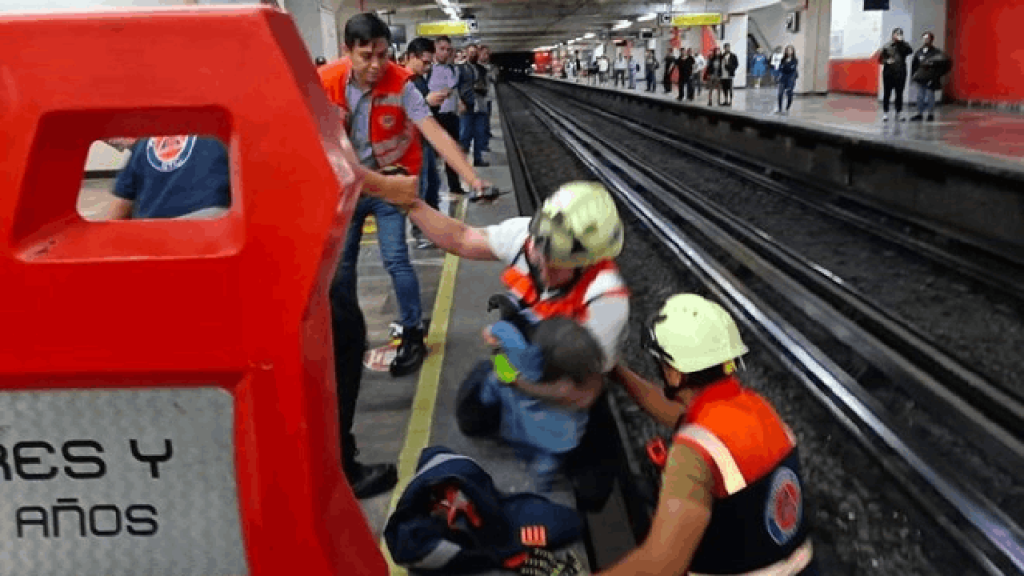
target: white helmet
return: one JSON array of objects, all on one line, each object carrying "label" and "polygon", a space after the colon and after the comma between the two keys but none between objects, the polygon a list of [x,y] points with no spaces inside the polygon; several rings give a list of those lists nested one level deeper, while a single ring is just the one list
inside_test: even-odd
[{"label": "white helmet", "polygon": [[677,294],[668,299],[655,319],[642,336],[644,347],[660,360],[668,364],[680,372],[688,374],[727,363],[749,351],[742,341],[737,327],[731,316],[718,304],[695,294]]},{"label": "white helmet", "polygon": [[530,232],[534,242],[552,266],[558,268],[579,268],[592,265],[602,260],[614,258],[621,252],[624,237],[623,226],[613,199],[604,186],[595,182],[571,182],[563,185],[546,199],[531,221]]}]

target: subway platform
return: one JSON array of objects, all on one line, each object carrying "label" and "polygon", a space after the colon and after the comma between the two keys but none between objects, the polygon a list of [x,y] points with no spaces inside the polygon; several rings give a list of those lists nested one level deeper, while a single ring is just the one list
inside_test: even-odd
[{"label": "subway platform", "polygon": [[[896,122],[894,108],[890,108],[890,120],[884,123],[881,102],[870,96],[846,94],[812,95],[796,95],[788,116],[773,115],[777,102],[777,89],[766,77],[761,88],[736,88],[732,107],[719,106],[716,101],[710,108],[736,114],[766,117],[784,122],[875,141],[883,141],[920,151],[931,149],[937,153],[952,156],[968,155],[972,161],[1004,167],[1016,163],[1024,173],[1024,115],[988,108],[972,108],[950,103],[936,105],[935,122]],[[676,101],[678,91],[674,85],[672,94],[665,94],[659,77],[656,93],[645,92],[645,83],[638,83],[637,88],[617,87],[610,81],[603,86],[590,84],[587,79],[567,80],[545,76],[537,76],[544,79],[635,94],[642,97]],[[908,88],[903,111],[904,118],[916,113],[914,88]],[[708,108],[708,92],[705,88],[692,102],[683,101],[684,105]]]}]

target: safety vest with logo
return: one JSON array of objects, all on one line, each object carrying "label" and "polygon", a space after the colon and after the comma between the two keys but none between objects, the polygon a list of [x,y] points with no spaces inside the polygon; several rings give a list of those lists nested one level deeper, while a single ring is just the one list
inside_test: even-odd
[{"label": "safety vest with logo", "polygon": [[[403,104],[402,94],[405,86],[412,78],[412,73],[392,62],[388,62],[379,81],[371,89],[371,100],[369,137],[373,154],[379,168],[400,167],[409,175],[418,175],[422,164],[422,152],[419,132],[407,116]],[[351,112],[346,96],[346,87],[349,81],[352,66],[350,58],[345,57],[335,62],[321,67],[318,71],[323,86],[331,100],[342,108],[346,132],[351,135]]]},{"label": "safety vest with logo", "polygon": [[525,259],[526,245],[512,265],[506,268],[501,277],[503,283],[512,295],[518,299],[523,309],[528,311],[533,322],[557,316],[569,317],[582,324],[588,320],[588,307],[591,302],[603,296],[619,296],[628,297],[628,291],[623,284],[617,267],[613,260],[603,260],[583,270],[580,276],[569,289],[552,294],[542,294],[538,291],[534,281],[525,265],[520,265]]},{"label": "safety vest with logo", "polygon": [[683,417],[672,441],[691,447],[703,456],[714,475],[713,501],[710,521],[687,572],[691,576],[718,574],[760,576],[805,576],[817,574],[805,511],[803,487],[795,436],[769,403],[751,390],[743,388],[735,377],[729,376],[703,390]]}]

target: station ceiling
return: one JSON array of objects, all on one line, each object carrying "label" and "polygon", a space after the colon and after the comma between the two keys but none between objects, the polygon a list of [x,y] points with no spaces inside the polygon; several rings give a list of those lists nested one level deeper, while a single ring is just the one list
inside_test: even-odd
[{"label": "station ceiling", "polygon": [[[469,0],[461,2],[451,1],[451,5],[457,5],[463,17],[470,15],[475,16],[479,29],[472,39],[490,45],[494,51],[526,51],[584,37],[587,33],[597,35],[603,30],[613,34],[612,27],[627,20],[633,24],[617,33],[637,33],[642,28],[656,29],[658,22],[649,15],[672,10],[672,4],[631,3],[620,0]],[[373,2],[372,9],[394,11],[394,16],[402,20],[427,21],[447,20],[448,16],[441,9],[442,1],[428,3],[423,0],[393,0]],[[409,38],[415,37],[415,27],[410,25]],[[640,23],[636,19],[646,15],[650,18]]]}]

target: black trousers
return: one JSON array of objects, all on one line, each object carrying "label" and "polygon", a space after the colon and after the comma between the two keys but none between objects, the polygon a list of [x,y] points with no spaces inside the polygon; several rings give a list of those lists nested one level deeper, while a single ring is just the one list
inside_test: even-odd
[{"label": "black trousers", "polygon": [[[460,140],[460,123],[458,115],[454,113],[442,113],[436,115],[436,119],[454,141],[458,144]],[[445,165],[445,170],[450,192],[457,193],[461,193],[462,189],[460,177],[446,160]]]},{"label": "black trousers", "polygon": [[666,94],[672,92],[672,83],[670,74],[665,74],[663,78],[663,86]]},{"label": "black trousers", "polygon": [[360,388],[363,369],[363,357],[367,347],[367,330],[364,317],[356,300],[345,294],[344,290],[338,289],[338,276],[341,267],[340,262],[329,292],[330,302],[335,370],[340,425],[342,456],[342,462],[347,469],[354,463],[356,452],[355,438],[352,432],[355,411]]},{"label": "black trousers", "polygon": [[906,74],[892,73],[892,74],[883,72],[883,112],[888,113],[889,109],[891,92],[895,92],[895,108],[896,114],[901,113],[903,106],[903,93],[906,82]]},{"label": "black trousers", "polygon": [[724,78],[724,76],[721,80],[722,93],[727,103],[731,103],[733,96],[733,78]]}]

